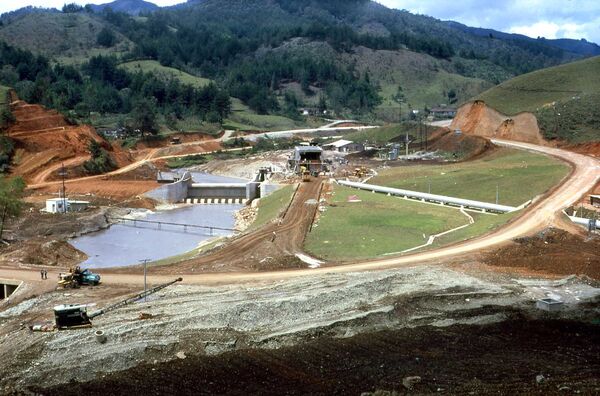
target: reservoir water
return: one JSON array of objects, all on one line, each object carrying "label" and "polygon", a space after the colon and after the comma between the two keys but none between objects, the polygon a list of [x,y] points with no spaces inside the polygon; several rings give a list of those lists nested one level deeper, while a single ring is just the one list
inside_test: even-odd
[{"label": "reservoir water", "polygon": [[[213,230],[203,229],[166,225],[146,224],[139,222],[135,225],[130,221],[113,225],[108,229],[76,238],[70,241],[73,246],[87,254],[89,258],[81,266],[88,268],[102,268],[135,265],[144,259],[156,260],[184,253],[194,249],[202,242],[217,236],[226,236],[233,233],[222,230]],[[154,212],[140,219],[146,220],[234,229],[235,222],[234,213],[244,205],[219,205],[187,205],[180,208]],[[223,177],[194,172],[193,177],[196,182],[226,183],[231,182],[243,182],[244,180]]]}]

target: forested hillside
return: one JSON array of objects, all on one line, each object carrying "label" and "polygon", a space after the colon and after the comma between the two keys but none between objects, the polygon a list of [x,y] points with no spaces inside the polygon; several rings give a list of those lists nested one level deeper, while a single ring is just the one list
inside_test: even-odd
[{"label": "forested hillside", "polygon": [[[390,9],[370,0],[196,0],[177,6],[135,16],[114,11],[111,7],[98,8],[66,5],[62,12],[32,13],[0,19],[0,38],[15,46],[48,56],[42,61],[44,72],[30,73],[19,70],[19,64],[5,60],[0,82],[14,87],[25,97],[60,109],[75,110],[77,116],[89,112],[130,114],[138,100],[153,100],[164,122],[185,118],[186,114],[199,113],[202,120],[223,120],[229,114],[224,97],[238,98],[254,114],[283,116],[303,123],[299,109],[306,107],[321,111],[327,110],[341,117],[358,117],[391,121],[397,120],[400,106],[405,115],[412,109],[425,109],[443,104],[456,105],[513,76],[583,57],[590,47],[580,51],[562,49],[546,41],[486,35],[428,17]],[[163,66],[216,82],[208,88],[186,87],[179,79],[153,75],[157,68],[136,72],[118,65],[142,60],[159,62]],[[39,45],[28,40],[27,28],[39,20],[46,21],[37,28],[47,30],[50,43]],[[70,39],[64,23],[70,23],[80,37],[94,37],[93,51],[83,50],[85,45]],[[65,70],[74,75],[74,88],[62,88],[66,63],[74,66]],[[107,73],[96,73],[96,65],[101,65]]]}]

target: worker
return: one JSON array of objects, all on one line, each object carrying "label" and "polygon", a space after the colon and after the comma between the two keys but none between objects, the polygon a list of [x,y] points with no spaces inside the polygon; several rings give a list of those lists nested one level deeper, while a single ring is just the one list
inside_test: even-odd
[{"label": "worker", "polygon": [[44,279],[47,280],[48,278],[48,271],[46,270],[44,270]]},{"label": "worker", "polygon": [[271,242],[275,242],[274,241],[276,237],[276,233],[274,230],[272,233],[272,237]]},{"label": "worker", "polygon": [[44,280],[44,270],[42,270],[44,269],[40,270],[41,279]]}]

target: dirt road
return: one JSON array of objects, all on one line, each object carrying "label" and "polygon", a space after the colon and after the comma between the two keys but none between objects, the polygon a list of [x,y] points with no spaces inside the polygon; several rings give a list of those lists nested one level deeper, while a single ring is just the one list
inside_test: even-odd
[{"label": "dirt road", "polygon": [[39,184],[45,182],[48,177],[57,170],[61,169],[63,165],[66,167],[79,165],[92,158],[88,155],[85,156],[80,156],[64,161],[60,163],[56,163],[46,168],[41,172],[36,175],[32,178],[32,184]]}]

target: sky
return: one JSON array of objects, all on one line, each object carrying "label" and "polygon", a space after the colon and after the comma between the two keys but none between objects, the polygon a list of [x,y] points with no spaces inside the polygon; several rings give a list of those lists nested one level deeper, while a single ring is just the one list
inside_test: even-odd
[{"label": "sky", "polygon": [[458,0],[452,1],[430,0],[377,0],[382,4],[391,8],[405,9],[411,12],[431,16],[444,20],[453,20],[469,26],[488,28],[510,33],[518,33],[533,37],[544,37],[548,39],[563,38],[584,39],[600,44],[600,0]]},{"label": "sky", "polygon": [[[382,4],[391,8],[405,9],[412,12],[431,16],[444,20],[453,20],[470,26],[489,28],[506,32],[523,34],[534,38],[540,36],[550,39],[561,38],[585,39],[600,44],[600,0],[440,0],[376,0]],[[0,0],[0,14],[9,11],[30,5],[40,7],[52,7],[60,9],[65,2],[75,2],[83,5],[87,3],[104,3],[112,0]],[[158,5],[167,6],[183,2],[183,0],[148,0]]]}]

